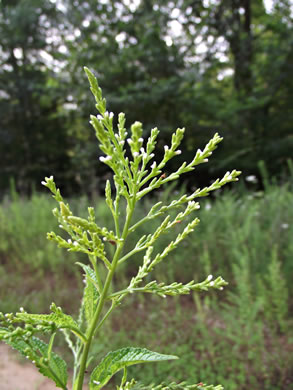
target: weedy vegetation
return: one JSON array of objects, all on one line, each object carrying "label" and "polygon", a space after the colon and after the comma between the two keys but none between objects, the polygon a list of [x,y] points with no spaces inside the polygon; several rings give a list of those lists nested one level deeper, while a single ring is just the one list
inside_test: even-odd
[{"label": "weedy vegetation", "polygon": [[[93,358],[88,370],[104,357],[105,351],[119,349],[127,345],[141,346],[168,354],[172,344],[172,353],[180,358],[155,365],[133,366],[130,371],[136,380],[146,383],[172,381],[187,378],[190,383],[221,383],[228,389],[260,388],[264,390],[292,389],[293,346],[292,325],[292,308],[289,298],[292,294],[292,274],[293,192],[290,183],[281,186],[270,182],[264,192],[246,191],[241,182],[231,190],[220,193],[214,198],[203,198],[197,214],[202,221],[197,227],[196,234],[188,236],[179,247],[170,254],[167,268],[162,261],[145,280],[155,279],[167,283],[177,279],[187,284],[192,275],[195,280],[200,280],[213,271],[229,281],[229,287],[220,293],[212,290],[207,294],[194,293],[178,297],[161,298],[153,294],[131,294],[113,313],[99,332],[99,337],[94,339],[91,351]],[[49,226],[57,231],[58,222],[51,213],[55,200],[43,194],[35,194],[28,199],[17,196],[12,185],[11,196],[3,200],[0,209],[0,311],[15,312],[22,305],[29,312],[45,312],[53,299],[67,312],[77,313],[82,290],[81,275],[73,261],[86,262],[87,255],[81,253],[62,251],[52,242],[44,238]],[[96,199],[78,198],[69,200],[74,214],[86,216],[86,207],[90,201],[95,207],[96,216],[107,226],[111,226],[111,214],[101,198]],[[120,266],[118,277],[113,280],[113,289],[123,289],[129,278],[135,274],[135,267],[140,264],[140,258],[134,258]],[[132,244],[153,228],[152,220],[140,226],[125,244],[125,252],[131,250]],[[73,367],[70,353],[60,336],[54,339],[54,350],[63,355],[69,367]],[[155,196],[156,201],[168,202],[171,195],[181,196],[186,190],[171,190],[169,185],[164,191],[158,191]],[[178,225],[158,242],[157,253],[161,251],[182,227]],[[152,206],[154,199],[147,197],[137,210],[136,220],[141,219]],[[118,384],[119,374],[112,379]],[[106,250],[113,250],[115,246],[109,245]],[[176,209],[169,213],[175,218]],[[112,381],[107,388],[115,387]]]},{"label": "weedy vegetation", "polygon": [[[114,115],[106,110],[106,102],[96,79],[89,70],[85,68],[96,103],[100,115],[91,117],[91,122],[100,144],[100,148],[105,155],[99,159],[111,168],[114,174],[112,182],[107,181],[105,191],[105,201],[112,215],[114,230],[98,226],[93,206],[88,208],[88,218],[83,218],[75,216],[63,198],[52,177],[46,178],[43,183],[52,193],[59,206],[52,211],[59,225],[71,238],[66,239],[53,232],[48,233],[48,239],[56,242],[58,246],[72,252],[81,252],[87,256],[88,264],[78,263],[84,273],[85,285],[79,316],[76,320],[52,302],[50,314],[33,314],[26,312],[23,308],[17,313],[0,314],[0,338],[34,363],[41,373],[54,381],[57,387],[68,390],[68,375],[66,362],[53,351],[55,337],[61,331],[73,355],[73,375],[72,382],[74,390],[82,390],[85,382],[85,375],[92,360],[91,347],[95,337],[99,337],[99,333],[106,320],[128,295],[135,293],[152,294],[162,297],[183,295],[195,292],[222,289],[227,283],[220,276],[214,279],[210,274],[204,281],[197,283],[193,280],[185,284],[177,282],[168,284],[154,280],[144,282],[154,268],[164,261],[168,261],[169,254],[192,233],[199,222],[199,218],[190,218],[191,214],[199,209],[199,205],[194,199],[204,196],[230,182],[236,181],[240,173],[234,170],[204,189],[198,189],[189,195],[185,194],[167,204],[159,202],[152,206],[143,218],[135,220],[135,211],[137,204],[148,194],[158,188],[179,178],[182,174],[193,171],[196,166],[206,162],[221,140],[218,134],[213,137],[202,151],[198,150],[190,163],[184,163],[173,173],[166,175],[163,170],[168,161],[180,154],[179,146],[183,137],[184,129],[177,129],[172,136],[171,145],[165,147],[164,157],[161,162],[154,161],[154,152],[159,130],[154,128],[146,143],[142,136],[143,131],[141,122],[135,122],[130,129],[131,134],[128,139],[124,113],[118,115],[118,132],[114,133],[113,122]],[[200,383],[192,385],[175,383],[144,386],[134,380],[127,380],[127,367],[136,364],[178,359],[173,355],[162,354],[143,348],[125,347],[108,353],[92,371],[89,378],[89,389],[96,390],[103,388],[118,371],[123,371],[121,382],[117,389],[209,389],[222,390],[222,385],[213,386]],[[116,290],[111,287],[114,276],[119,275],[119,268],[139,255],[142,260],[135,275],[130,279],[124,288]],[[130,251],[124,251],[126,241],[130,242],[131,236],[141,226],[162,216],[166,216],[152,233],[142,235],[131,247]],[[179,225],[182,229],[174,240],[170,241],[163,250],[155,253],[155,245],[162,236]],[[49,335],[49,343],[38,337],[38,334]],[[171,217],[170,212],[180,208],[182,210]],[[126,157],[129,151],[132,157]],[[107,251],[107,246],[113,247]]]}]

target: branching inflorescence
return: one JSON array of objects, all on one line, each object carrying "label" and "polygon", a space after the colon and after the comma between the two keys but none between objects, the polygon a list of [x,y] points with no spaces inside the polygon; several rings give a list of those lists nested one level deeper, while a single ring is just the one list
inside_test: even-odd
[{"label": "branching inflorescence", "polygon": [[[154,280],[144,285],[144,278],[160,263],[192,232],[199,222],[198,218],[190,219],[190,215],[200,207],[195,198],[206,196],[228,183],[238,180],[239,171],[227,172],[221,180],[217,180],[210,186],[173,200],[165,206],[162,202],[156,203],[140,221],[133,223],[133,216],[136,205],[145,195],[169,182],[176,180],[185,173],[193,171],[198,164],[206,163],[222,138],[216,133],[202,151],[198,149],[191,163],[184,162],[175,172],[168,175],[164,174],[164,167],[173,158],[181,154],[179,147],[184,135],[184,129],[179,129],[172,135],[171,144],[164,147],[164,155],[160,162],[156,161],[154,153],[159,132],[157,128],[153,128],[148,139],[144,141],[142,123],[136,122],[131,126],[129,136],[125,126],[125,116],[122,112],[118,116],[118,130],[115,134],[113,125],[114,113],[106,111],[106,101],[102,96],[102,92],[94,75],[85,67],[99,115],[91,117],[90,122],[94,129],[101,149],[105,156],[100,157],[100,161],[110,167],[114,174],[112,185],[108,179],[105,189],[105,199],[114,220],[115,232],[97,224],[94,209],[89,206],[87,219],[74,216],[69,205],[64,200],[52,177],[46,178],[42,184],[48,188],[59,205],[53,212],[63,230],[71,237],[67,240],[53,232],[48,233],[48,239],[56,242],[58,246],[69,251],[86,253],[89,260],[88,264],[76,263],[83,269],[85,277],[85,285],[79,317],[76,321],[53,303],[51,307],[51,314],[28,314],[21,308],[19,313],[0,314],[0,339],[16,349],[34,363],[42,374],[52,379],[59,388],[68,389],[67,381],[68,377],[66,363],[52,351],[55,336],[58,330],[63,333],[74,358],[73,377],[73,390],[82,390],[85,380],[85,373],[91,360],[90,347],[94,337],[116,306],[128,295],[136,292],[154,294],[162,297],[188,294],[192,291],[222,290],[227,283],[220,276],[215,279],[210,275],[203,282],[197,283],[193,280],[186,284],[175,282],[168,285]],[[134,364],[156,361],[176,359],[174,355],[164,355],[141,348],[128,347],[109,353],[92,372],[89,381],[90,390],[97,390],[103,388],[117,371],[124,371],[119,390],[134,390],[193,389],[220,390],[224,388],[220,385],[216,386],[200,383],[188,386],[185,382],[145,386],[134,381],[127,381],[127,367]],[[110,288],[114,274],[119,271],[119,264],[129,260],[140,252],[142,256],[142,263],[136,274],[124,289],[112,292]],[[128,253],[124,252],[126,239],[140,226],[145,222],[166,216],[157,229],[152,233],[142,236]],[[183,228],[175,239],[168,244],[162,252],[153,255],[154,246],[163,233],[168,233],[178,222]],[[51,338],[47,344],[35,335],[46,332]],[[114,245],[114,255],[110,257],[105,247],[109,244]],[[179,208],[182,210],[172,219],[170,213]],[[101,267],[106,267],[107,276],[102,278]],[[127,202],[125,216],[121,211]]]}]

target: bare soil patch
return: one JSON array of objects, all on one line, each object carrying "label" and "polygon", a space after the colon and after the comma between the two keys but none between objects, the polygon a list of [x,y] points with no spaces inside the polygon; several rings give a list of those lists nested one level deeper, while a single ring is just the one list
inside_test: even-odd
[{"label": "bare soil patch", "polygon": [[4,345],[0,345],[0,389],[3,390],[56,390],[55,384],[48,379],[44,378],[38,371],[38,369],[31,364],[22,361],[18,357],[10,348]]}]

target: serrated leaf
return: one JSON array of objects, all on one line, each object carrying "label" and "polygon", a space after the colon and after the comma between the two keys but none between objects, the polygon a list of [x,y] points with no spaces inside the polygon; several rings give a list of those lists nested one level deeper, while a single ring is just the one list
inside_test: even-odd
[{"label": "serrated leaf", "polygon": [[186,382],[182,382],[178,384],[174,382],[168,384],[164,383],[162,383],[158,385],[150,384],[152,385],[145,385],[141,383],[130,382],[128,386],[127,387],[127,382],[125,387],[118,389],[121,390],[175,390],[224,390],[223,386],[219,385],[216,386],[212,385],[207,385],[201,382],[197,384],[191,385],[187,384]]},{"label": "serrated leaf", "polygon": [[55,324],[57,328],[58,329],[65,328],[76,329],[74,328],[79,329],[77,324],[73,319],[72,317],[63,313],[61,314],[57,313],[45,314],[39,314],[21,313],[17,313],[16,316],[18,318],[22,321],[26,323],[29,323],[33,325],[42,325],[42,324],[51,322]]},{"label": "serrated leaf", "polygon": [[95,313],[98,297],[99,299],[98,284],[97,279],[95,273],[92,268],[88,266],[81,263],[76,263],[79,265],[83,268],[85,272],[86,282],[86,286],[84,290],[83,301],[82,305],[83,305],[85,316],[88,323],[89,325]]},{"label": "serrated leaf", "polygon": [[30,360],[34,362],[40,373],[45,376],[53,380],[58,388],[67,389],[66,384],[68,379],[66,362],[55,353],[51,351],[50,359],[47,364],[44,361],[44,359],[48,358],[48,345],[41,340],[35,337],[31,337],[29,340],[25,340],[22,338],[13,339],[13,340],[8,339],[4,339],[3,341],[18,351],[24,356]]},{"label": "serrated leaf", "polygon": [[[47,368],[39,368],[39,370],[43,375],[47,376],[52,379],[53,379],[57,386],[57,383],[55,375],[59,378],[59,380],[63,386],[67,384],[67,379],[68,379],[66,362],[54,352],[51,352],[51,356],[49,362],[49,367]],[[45,343],[41,340],[37,338],[33,337],[32,339],[34,347],[34,348],[39,349],[43,356],[47,356],[48,354],[48,344]]]},{"label": "serrated leaf", "polygon": [[85,272],[86,276],[88,276],[91,281],[96,288],[98,294],[98,283],[95,272],[94,271],[91,267],[79,262],[76,262],[76,264],[82,267]]},{"label": "serrated leaf", "polygon": [[134,364],[154,362],[160,361],[177,359],[177,357],[172,355],[165,355],[150,351],[144,348],[127,347],[127,348],[120,349],[109,353],[95,369],[92,373],[90,381],[90,390],[96,390],[100,389],[107,384],[114,374],[123,369]]},{"label": "serrated leaf", "polygon": [[20,313],[16,313],[16,317],[21,321],[29,324],[36,325],[54,324],[56,327],[56,329],[69,329],[83,339],[85,339],[78,325],[72,317],[63,313],[60,309],[50,314],[42,314]]}]

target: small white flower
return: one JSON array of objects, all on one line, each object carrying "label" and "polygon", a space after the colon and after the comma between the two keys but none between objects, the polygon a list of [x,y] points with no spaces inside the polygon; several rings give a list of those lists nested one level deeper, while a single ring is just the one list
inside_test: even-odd
[{"label": "small white flower", "polygon": [[258,182],[257,177],[254,175],[250,175],[245,178],[245,179],[247,182],[256,183]]},{"label": "small white flower", "polygon": [[41,181],[42,186],[43,185],[47,185],[47,182],[43,181]]},{"label": "small white flower", "polygon": [[122,140],[118,142],[120,143],[119,144],[123,146],[125,143],[125,142],[126,141]]},{"label": "small white flower", "polygon": [[285,223],[284,222],[281,226],[282,229],[288,229],[289,228],[289,224]]},{"label": "small white flower", "polygon": [[210,286],[214,286],[214,281],[211,281],[210,284]]},{"label": "small white flower", "polygon": [[152,166],[151,164],[151,169],[155,169],[156,165],[156,162],[153,162]]},{"label": "small white flower", "polygon": [[103,237],[103,241],[106,242],[107,240],[107,238],[105,237]]},{"label": "small white flower", "polygon": [[221,287],[220,286],[219,290],[223,290],[225,288]]},{"label": "small white flower", "polygon": [[59,224],[59,228],[63,228],[63,225]]},{"label": "small white flower", "polygon": [[233,179],[232,175],[228,175],[226,179],[227,180],[232,180]]},{"label": "small white flower", "polygon": [[141,146],[140,151],[143,155],[145,153],[145,149],[142,147]]},{"label": "small white flower", "polygon": [[118,139],[119,139],[119,134],[115,133],[115,138]]},{"label": "small white flower", "polygon": [[205,163],[207,163],[209,161],[208,158],[206,158],[202,161]]},{"label": "small white flower", "polygon": [[73,242],[71,241],[73,240],[69,239],[66,241],[70,244]]},{"label": "small white flower", "polygon": [[109,113],[109,117],[111,120],[114,116],[114,113],[112,112]]},{"label": "small white flower", "polygon": [[99,157],[99,160],[102,162],[106,162],[111,160],[112,158],[112,156],[108,156],[104,157],[103,156]]},{"label": "small white flower", "polygon": [[210,274],[207,278],[208,281],[211,281],[213,279],[213,275]]},{"label": "small white flower", "polygon": [[76,241],[74,241],[73,244],[74,246],[78,246],[78,242]]},{"label": "small white flower", "polygon": [[210,210],[212,206],[211,205],[210,203],[206,203],[205,205],[205,209],[208,210]]},{"label": "small white flower", "polygon": [[154,157],[154,153],[152,153],[149,155],[150,159]]},{"label": "small white flower", "polygon": [[19,312],[24,312],[24,308],[22,307],[21,306],[19,310],[21,311]]},{"label": "small white flower", "polygon": [[97,119],[101,121],[102,119],[103,121],[103,116],[101,115],[97,115]]},{"label": "small white flower", "polygon": [[143,143],[144,140],[142,139],[144,138],[140,138],[137,140],[141,143]]},{"label": "small white flower", "polygon": [[169,148],[166,144],[164,147],[165,152],[169,150]]},{"label": "small white flower", "polygon": [[183,152],[181,150],[177,150],[175,153],[177,155],[179,155]]},{"label": "small white flower", "polygon": [[130,146],[133,142],[131,138],[128,138],[127,141]]},{"label": "small white flower", "polygon": [[100,382],[99,381],[95,381],[94,379],[93,383],[97,385],[100,385]]},{"label": "small white flower", "polygon": [[35,364],[36,363],[33,359],[32,363]]},{"label": "small white flower", "polygon": [[138,152],[134,152],[133,155],[133,157],[138,157],[139,155],[139,153]]}]

